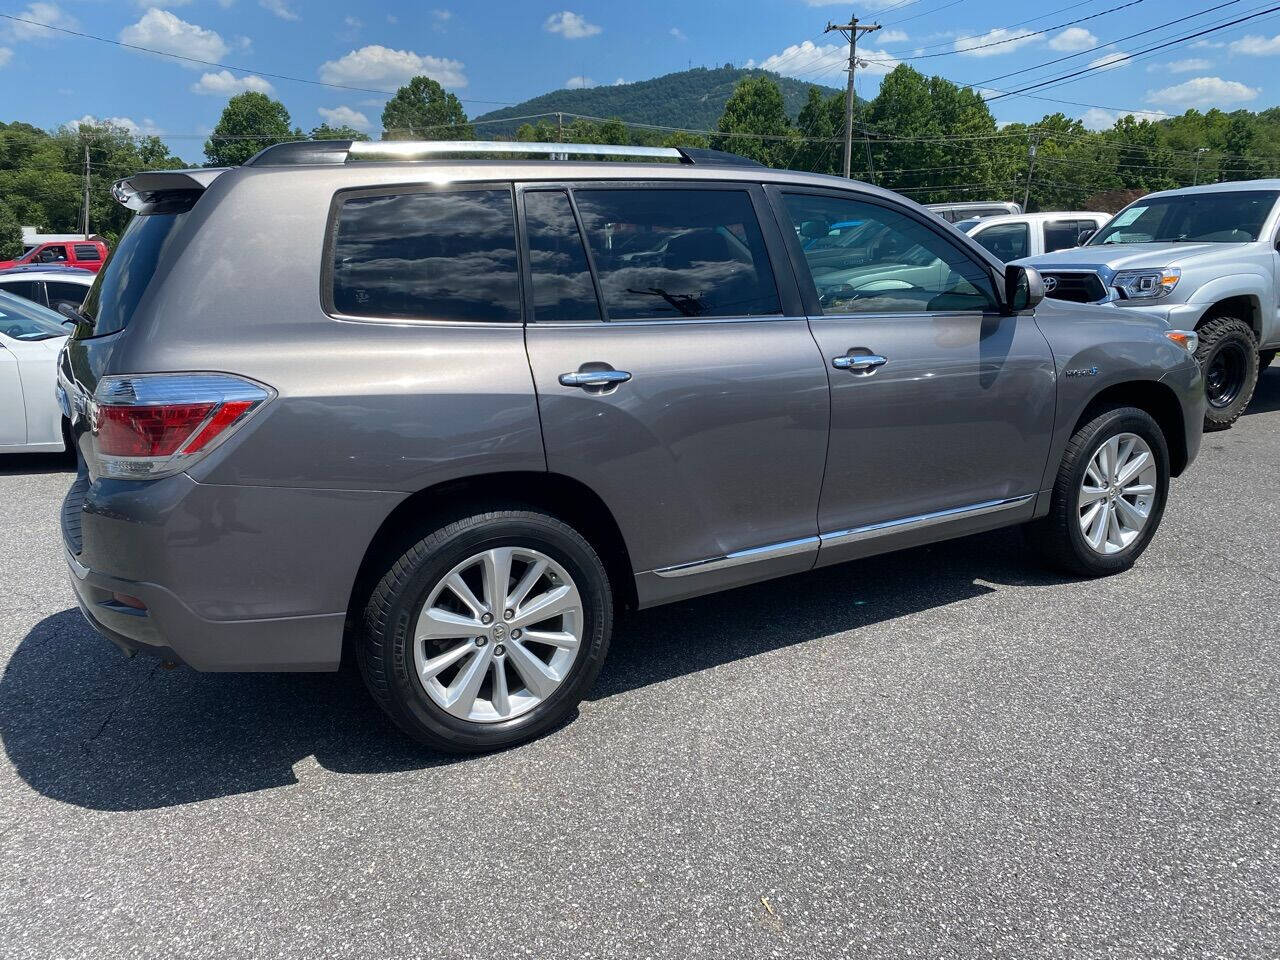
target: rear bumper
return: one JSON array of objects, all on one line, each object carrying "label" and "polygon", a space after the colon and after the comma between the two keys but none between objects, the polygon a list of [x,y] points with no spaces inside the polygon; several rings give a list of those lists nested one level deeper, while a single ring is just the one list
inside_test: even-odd
[{"label": "rear bumper", "polygon": [[[71,488],[63,512],[63,533],[70,578],[82,611],[94,628],[129,653],[147,652],[206,671],[311,671],[336,669],[340,662],[347,609],[358,566],[376,530],[403,494],[198,484],[185,474],[147,483],[81,479]],[[113,599],[116,594],[140,599],[146,609],[138,609]]]}]

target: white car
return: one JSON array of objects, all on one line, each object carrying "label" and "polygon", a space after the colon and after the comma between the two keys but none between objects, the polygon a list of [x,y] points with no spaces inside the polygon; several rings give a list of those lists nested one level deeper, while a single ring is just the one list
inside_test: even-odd
[{"label": "white car", "polygon": [[1067,211],[991,216],[960,221],[954,225],[1006,263],[1026,257],[1077,247],[1112,218],[1110,214],[1093,211]]},{"label": "white car", "polygon": [[56,396],[58,355],[67,338],[68,328],[61,316],[43,307],[11,294],[0,292],[0,454],[20,452],[59,452],[66,449],[63,428],[63,415]]},{"label": "white car", "polygon": [[0,271],[0,291],[16,295],[56,311],[61,303],[66,303],[78,309],[83,302],[96,277],[96,273],[78,268],[42,265],[18,267]]}]

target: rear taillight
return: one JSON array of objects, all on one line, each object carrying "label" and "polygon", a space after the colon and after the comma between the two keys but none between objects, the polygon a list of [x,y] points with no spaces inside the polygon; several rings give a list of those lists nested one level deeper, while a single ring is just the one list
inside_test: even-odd
[{"label": "rear taillight", "polygon": [[227,374],[201,373],[177,373],[103,377],[94,394],[91,421],[101,475],[121,479],[151,479],[176,474],[226,440],[263,404],[274,396],[274,391],[258,383]]}]

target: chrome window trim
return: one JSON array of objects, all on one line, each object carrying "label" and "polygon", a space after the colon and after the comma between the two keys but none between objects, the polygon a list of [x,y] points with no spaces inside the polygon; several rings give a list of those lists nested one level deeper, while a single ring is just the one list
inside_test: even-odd
[{"label": "chrome window trim", "polygon": [[722,556],[659,568],[653,571],[658,577],[673,578],[721,570],[741,565],[794,556],[822,547],[858,542],[929,527],[956,520],[966,519],[1009,510],[1028,504],[1034,499],[1035,493],[1021,496],[990,501],[821,534],[815,537],[800,538],[733,552]]}]

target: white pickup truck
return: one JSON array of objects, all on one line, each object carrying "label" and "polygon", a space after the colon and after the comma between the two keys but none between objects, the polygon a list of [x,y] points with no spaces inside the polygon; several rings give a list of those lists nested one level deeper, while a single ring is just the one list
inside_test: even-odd
[{"label": "white pickup truck", "polygon": [[955,223],[956,228],[968,234],[981,245],[1006,263],[1028,257],[1077,247],[1110,220],[1111,214],[1093,211],[1059,211],[976,217]]},{"label": "white pickup truck", "polygon": [[1280,346],[1280,236],[1280,178],[1192,187],[1150,194],[1125,207],[1080,248],[1039,255],[1015,261],[1036,267],[1044,279],[1047,297],[1080,302],[1104,303],[1158,317],[1174,329],[1195,330],[1199,337],[1197,355],[1205,372],[1207,398],[1206,429],[1223,429],[1235,422],[1251,401],[1260,370],[1270,364]]}]

